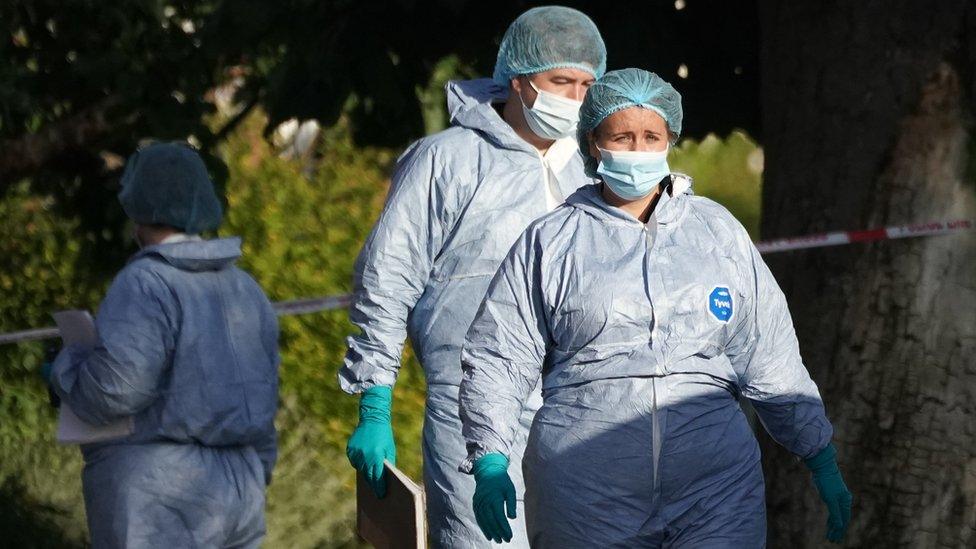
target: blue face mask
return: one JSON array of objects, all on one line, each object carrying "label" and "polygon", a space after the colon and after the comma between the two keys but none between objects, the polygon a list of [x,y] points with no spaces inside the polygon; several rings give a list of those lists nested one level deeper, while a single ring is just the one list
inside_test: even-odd
[{"label": "blue face mask", "polygon": [[667,160],[669,147],[661,151],[612,151],[599,148],[601,159],[596,170],[602,177],[613,193],[621,198],[631,200],[642,198],[650,194],[659,182],[671,173]]}]

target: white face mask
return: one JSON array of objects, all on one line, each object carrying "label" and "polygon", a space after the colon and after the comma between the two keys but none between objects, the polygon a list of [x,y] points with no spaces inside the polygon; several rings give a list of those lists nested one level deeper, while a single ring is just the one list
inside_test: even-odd
[{"label": "white face mask", "polygon": [[582,102],[566,98],[546,91],[540,90],[529,80],[529,84],[538,94],[532,107],[528,108],[520,96],[523,112],[527,123],[532,131],[540,138],[553,140],[575,135],[579,118],[579,112]]}]

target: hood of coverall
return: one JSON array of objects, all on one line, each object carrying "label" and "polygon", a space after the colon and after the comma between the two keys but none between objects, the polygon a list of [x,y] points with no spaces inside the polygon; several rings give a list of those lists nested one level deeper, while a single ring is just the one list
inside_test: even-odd
[{"label": "hood of coverall", "polygon": [[218,271],[232,265],[242,255],[241,248],[241,239],[237,237],[229,237],[210,240],[194,240],[148,246],[133,256],[132,261],[145,256],[155,256],[181,270],[197,272],[204,271]]},{"label": "hood of coverall", "polygon": [[[608,222],[639,226],[643,225],[630,214],[619,208],[609,204],[603,199],[600,184],[584,186],[567,198],[566,204],[584,211],[596,218]],[[692,178],[684,174],[672,173],[672,182],[667,190],[663,193],[654,210],[654,215],[658,223],[664,224],[675,222],[680,214],[680,210],[673,201],[675,197],[684,194],[693,194],[692,188],[693,182]]]},{"label": "hood of coverall", "polygon": [[448,110],[451,125],[467,128],[477,131],[501,148],[524,151],[537,155],[534,148],[517,134],[494,108],[494,104],[505,103],[508,99],[508,88],[500,85],[489,78],[462,81],[451,81],[445,86]]}]

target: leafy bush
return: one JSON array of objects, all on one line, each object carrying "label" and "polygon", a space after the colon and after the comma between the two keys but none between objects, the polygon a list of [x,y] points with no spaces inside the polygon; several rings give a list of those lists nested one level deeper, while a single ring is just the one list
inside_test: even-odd
[{"label": "leafy bush", "polygon": [[711,134],[700,141],[684,139],[671,155],[670,162],[673,170],[691,175],[694,179],[694,190],[696,194],[706,196],[724,205],[740,220],[754,239],[758,238],[761,201],[761,175],[763,167],[763,152],[746,134],[736,131],[723,140]]},{"label": "leafy bush", "polygon": [[[272,300],[339,294],[350,291],[353,261],[383,204],[394,154],[388,150],[353,147],[345,123],[326,131],[321,148],[322,158],[311,176],[304,176],[298,163],[276,157],[260,135],[264,122],[255,116],[225,146],[222,151],[230,171],[227,193],[229,214],[220,233],[241,235],[245,241],[242,266],[255,276]],[[336,378],[345,351],[345,337],[354,330],[342,311],[281,318],[282,404],[279,420],[281,456],[269,494],[269,547],[336,546],[352,542],[354,518],[354,474],[345,457],[345,442],[358,416],[358,399],[339,391]],[[394,412],[399,464],[415,478],[420,477],[420,433],[423,408],[423,376],[409,353],[396,390]]]},{"label": "leafy bush", "polygon": [[[0,346],[0,512],[0,539],[12,542],[12,546],[23,546],[14,540],[32,540],[28,546],[48,547],[77,545],[84,537],[84,512],[80,489],[81,459],[76,449],[56,446],[53,440],[54,410],[49,406],[47,393],[38,374],[46,343],[36,343]],[[79,232],[78,219],[61,218],[47,198],[32,195],[26,182],[8,191],[0,202],[0,255],[4,259],[0,271],[0,331],[51,325],[50,311],[76,307],[92,307],[106,282],[95,274],[100,268],[87,254],[96,236]]]}]

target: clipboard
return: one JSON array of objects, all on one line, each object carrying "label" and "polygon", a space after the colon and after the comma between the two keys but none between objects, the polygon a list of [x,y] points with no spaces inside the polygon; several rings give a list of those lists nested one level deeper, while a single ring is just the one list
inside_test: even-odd
[{"label": "clipboard", "polygon": [[[101,426],[93,426],[82,421],[70,408],[67,403],[62,401],[60,406],[56,437],[58,443],[65,445],[87,444],[125,437],[134,432],[134,422],[132,416]],[[68,310],[53,313],[53,317],[58,327],[64,345],[73,345],[92,350],[98,341],[97,331],[93,319],[87,310]]]},{"label": "clipboard", "polygon": [[426,503],[424,489],[388,461],[384,461],[387,486],[387,495],[382,499],[377,498],[362,474],[357,472],[357,534],[365,541],[377,549],[427,549]]}]

